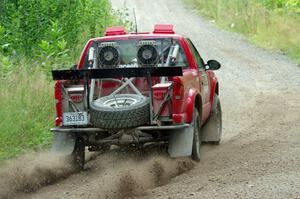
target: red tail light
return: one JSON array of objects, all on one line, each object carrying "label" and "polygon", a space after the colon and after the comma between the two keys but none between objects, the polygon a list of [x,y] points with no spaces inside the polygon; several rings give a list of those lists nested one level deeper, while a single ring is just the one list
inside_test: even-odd
[{"label": "red tail light", "polygon": [[62,122],[62,96],[61,85],[61,81],[57,81],[55,84],[55,91],[54,95],[56,103],[56,114],[55,125],[57,126],[61,126]]},{"label": "red tail light", "polygon": [[173,116],[172,114],[173,122],[175,123],[179,123],[183,122],[183,116],[182,114],[185,101],[184,100],[184,86],[180,78],[178,77],[173,77],[173,83],[174,81],[173,88],[173,104],[172,102]]},{"label": "red tail light", "polygon": [[183,99],[184,91],[184,87],[180,78],[178,77],[174,77],[173,79],[174,83],[173,88],[173,92],[174,100],[181,100]]}]

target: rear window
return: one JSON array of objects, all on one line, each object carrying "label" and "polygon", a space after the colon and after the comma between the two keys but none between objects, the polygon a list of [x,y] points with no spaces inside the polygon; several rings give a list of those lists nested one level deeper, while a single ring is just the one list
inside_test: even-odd
[{"label": "rear window", "polygon": [[[105,46],[110,45],[117,49],[119,55],[118,60],[115,65],[120,68],[125,67],[139,67],[141,63],[138,63],[138,51],[143,44],[144,43],[151,43],[157,51],[158,57],[156,66],[160,67],[167,65],[168,55],[174,51],[174,47],[178,48],[174,54],[177,57],[170,62],[169,66],[187,67],[187,61],[186,56],[181,46],[177,40],[171,38],[149,39],[145,40],[137,39],[133,39],[129,38],[131,39],[121,40],[99,41],[94,43],[91,47],[95,48],[98,57],[100,57],[101,52],[100,52],[104,45]],[[89,56],[88,53],[85,59],[85,68],[89,68],[88,61]],[[109,56],[117,56],[116,53]],[[102,57],[103,60],[103,54]]]}]

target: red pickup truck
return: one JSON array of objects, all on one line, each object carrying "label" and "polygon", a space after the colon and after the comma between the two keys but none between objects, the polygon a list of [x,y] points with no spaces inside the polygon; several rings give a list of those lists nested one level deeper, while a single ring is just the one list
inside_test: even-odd
[{"label": "red pickup truck", "polygon": [[91,39],[87,42],[77,65],[69,70],[58,70],[52,71],[53,78],[56,82],[55,87],[56,113],[56,127],[51,129],[54,135],[52,150],[64,154],[69,154],[75,166],[82,169],[84,165],[85,153],[87,149],[91,151],[109,149],[112,145],[123,146],[133,145],[140,146],[159,143],[168,145],[168,151],[171,157],[190,156],[196,161],[200,161],[200,148],[202,142],[219,143],[222,135],[222,124],[221,107],[219,99],[219,83],[213,71],[220,68],[220,63],[214,60],[204,62],[191,40],[174,32],[173,25],[167,24],[155,25],[153,33],[144,32],[140,33],[126,33],[124,27],[112,27],[107,29],[103,37]]}]

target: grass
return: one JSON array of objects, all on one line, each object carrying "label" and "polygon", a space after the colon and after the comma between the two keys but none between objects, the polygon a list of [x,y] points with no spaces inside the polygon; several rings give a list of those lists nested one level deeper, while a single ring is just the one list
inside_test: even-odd
[{"label": "grass", "polygon": [[284,8],[275,8],[271,9],[264,6],[261,1],[251,0],[250,1],[244,0],[212,0],[208,1],[204,0],[184,0],[194,9],[200,14],[212,19],[222,28],[232,31],[244,34],[248,37],[250,41],[259,46],[268,50],[275,51],[279,51],[284,54],[285,54],[297,63],[300,64],[300,6],[297,6],[292,9]]},{"label": "grass", "polygon": [[20,65],[15,67],[19,69],[3,76],[0,76],[0,136],[0,160],[7,159],[18,155],[29,149],[31,150],[35,150],[50,144],[52,137],[51,131],[49,133],[49,128],[54,125],[54,102],[52,92],[53,94],[53,83],[48,80],[45,73],[37,71],[33,69],[25,69],[24,65]]}]

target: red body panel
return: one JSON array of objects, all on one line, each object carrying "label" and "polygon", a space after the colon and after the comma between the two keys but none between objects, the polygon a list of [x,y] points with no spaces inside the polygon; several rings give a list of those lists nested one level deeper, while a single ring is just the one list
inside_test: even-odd
[{"label": "red body panel", "polygon": [[55,92],[54,94],[56,102],[56,110],[57,116],[55,120],[55,124],[56,126],[60,126],[62,123],[62,96],[61,85],[61,81],[57,81],[55,84]]},{"label": "red body panel", "polygon": [[210,102],[212,107],[214,99],[214,93],[215,95],[217,88],[218,90],[217,85],[218,81],[213,71],[209,70],[208,69],[207,73],[209,77],[211,87],[210,85]]}]

